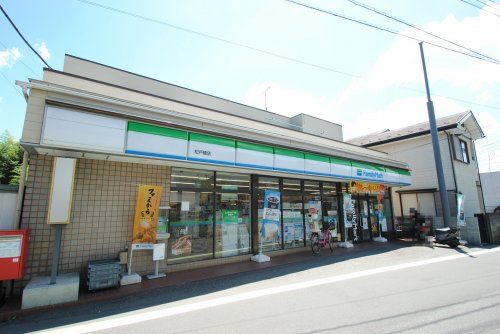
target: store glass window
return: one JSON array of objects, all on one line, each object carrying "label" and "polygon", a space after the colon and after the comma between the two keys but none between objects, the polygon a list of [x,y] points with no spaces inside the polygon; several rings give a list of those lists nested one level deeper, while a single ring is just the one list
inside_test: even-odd
[{"label": "store glass window", "polygon": [[250,253],[251,223],[251,199],[249,190],[250,180],[250,176],[246,175],[216,172],[216,216],[215,239],[215,257],[226,257]]},{"label": "store glass window", "polygon": [[214,172],[198,170],[191,169],[187,169],[173,168],[171,176],[171,188],[192,189],[205,189],[212,190],[214,185]]},{"label": "store glass window", "polygon": [[284,231],[284,244],[285,248],[302,247],[304,246],[304,226],[303,203],[301,187],[301,181],[292,179],[283,179],[282,196],[283,227]]},{"label": "store glass window", "polygon": [[218,172],[216,174],[216,191],[223,192],[229,191],[246,192],[250,192],[250,175],[232,173]]},{"label": "store glass window", "polygon": [[378,236],[379,234],[378,215],[378,211],[379,207],[378,200],[376,197],[370,197],[369,208],[369,217],[370,227],[372,239]]},{"label": "store glass window", "polygon": [[306,242],[308,245],[310,242],[311,232],[319,232],[322,226],[322,207],[321,198],[320,183],[316,181],[304,181],[304,200],[305,220]]},{"label": "store glass window", "polygon": [[181,262],[208,259],[213,257],[213,193],[210,191],[199,191],[171,190],[170,197],[169,228],[170,237],[168,241],[168,253],[167,258],[169,262]]},{"label": "store glass window", "polygon": [[[265,209],[277,210],[281,205],[281,197],[279,191],[279,179],[271,177],[259,177],[258,180],[257,190],[258,210],[258,223],[259,229],[258,233],[259,243],[259,248],[262,244],[262,252],[281,249],[282,245],[281,214],[275,215],[276,223],[267,223],[263,226],[263,214],[264,216],[266,190],[277,192],[277,196],[269,196],[267,203],[268,207]],[[262,231],[263,227],[265,234],[263,238]]]},{"label": "store glass window", "polygon": [[332,235],[335,239],[341,240],[340,237],[341,237],[339,229],[339,209],[337,195],[337,190],[336,183],[328,182],[323,182],[322,187],[323,194],[322,198],[323,210],[323,222],[328,225]]}]

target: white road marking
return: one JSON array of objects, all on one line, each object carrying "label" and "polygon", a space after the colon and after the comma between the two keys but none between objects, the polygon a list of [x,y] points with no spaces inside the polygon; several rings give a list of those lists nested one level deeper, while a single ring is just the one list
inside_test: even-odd
[{"label": "white road marking", "polygon": [[500,251],[500,247],[489,249],[476,251],[469,253],[464,253],[389,266],[372,269],[346,274],[284,285],[282,286],[262,289],[223,297],[219,297],[209,300],[191,303],[184,305],[169,307],[166,304],[165,308],[159,309],[146,308],[142,310],[124,313],[118,316],[112,316],[80,323],[37,332],[38,333],[65,334],[88,333],[113,328],[176,315],[247,300],[287,292],[343,281],[399,270],[411,268],[458,259],[466,257],[486,254]]}]

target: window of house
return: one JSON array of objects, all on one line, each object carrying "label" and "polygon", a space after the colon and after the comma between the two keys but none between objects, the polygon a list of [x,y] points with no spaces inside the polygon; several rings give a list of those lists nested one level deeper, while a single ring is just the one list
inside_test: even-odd
[{"label": "window of house", "polygon": [[462,158],[461,160],[466,163],[470,163],[469,155],[467,147],[467,143],[465,141],[461,140],[460,141],[460,146]]}]

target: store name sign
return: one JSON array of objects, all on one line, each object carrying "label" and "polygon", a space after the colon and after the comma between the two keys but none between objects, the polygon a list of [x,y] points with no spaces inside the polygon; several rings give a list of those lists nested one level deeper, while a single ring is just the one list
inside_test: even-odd
[{"label": "store name sign", "polygon": [[194,150],[195,154],[207,156],[212,156],[211,151],[206,150],[202,150],[196,149]]},{"label": "store name sign", "polygon": [[358,177],[362,177],[374,179],[382,179],[384,178],[384,174],[381,172],[376,171],[357,168],[357,170],[356,174]]}]

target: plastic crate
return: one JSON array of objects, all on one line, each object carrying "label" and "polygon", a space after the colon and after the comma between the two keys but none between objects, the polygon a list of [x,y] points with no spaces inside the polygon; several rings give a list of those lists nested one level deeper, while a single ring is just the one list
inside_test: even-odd
[{"label": "plastic crate", "polygon": [[89,261],[87,271],[87,281],[88,289],[92,291],[105,288],[116,287],[119,285],[121,269],[121,267],[119,259],[110,259],[108,260],[101,260]]}]

